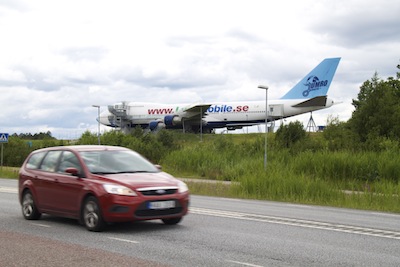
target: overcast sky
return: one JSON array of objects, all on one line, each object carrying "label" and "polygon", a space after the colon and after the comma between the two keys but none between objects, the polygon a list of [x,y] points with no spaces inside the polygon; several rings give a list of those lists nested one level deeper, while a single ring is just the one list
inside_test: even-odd
[{"label": "overcast sky", "polygon": [[[376,71],[383,80],[390,76],[395,77],[400,58],[400,0],[369,1],[341,0],[264,1],[252,0],[152,1],[118,0],[112,1],[92,0],[0,0],[0,108],[0,133],[34,133],[51,131],[55,138],[77,138],[86,130],[97,132],[97,109],[91,105],[102,105],[101,110],[105,110],[107,105],[122,101],[173,103],[192,103],[196,102],[265,100],[265,91],[256,88],[261,84],[269,86],[268,97],[272,99],[281,97],[316,65],[326,57],[342,57],[328,95],[332,98],[343,103],[312,114],[317,125],[324,125],[329,116],[337,117],[344,122],[350,118],[353,110],[352,99],[356,98],[361,84],[372,77]],[[307,125],[309,115],[294,117]]]}]

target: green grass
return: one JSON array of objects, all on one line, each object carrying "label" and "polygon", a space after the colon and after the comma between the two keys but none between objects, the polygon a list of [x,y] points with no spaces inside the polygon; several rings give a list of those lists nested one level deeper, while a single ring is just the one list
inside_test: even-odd
[{"label": "green grass", "polygon": [[268,147],[268,156],[267,171],[264,171],[263,160],[263,136],[257,135],[220,135],[207,138],[202,142],[187,143],[179,149],[170,153],[161,161],[165,170],[179,177],[195,177],[206,179],[238,182],[230,186],[216,183],[215,185],[196,183],[190,183],[191,192],[196,194],[253,199],[270,200],[297,203],[394,212],[400,213],[399,197],[400,193],[399,179],[400,175],[400,159],[397,151],[371,152],[336,151],[319,150],[315,151],[307,150],[294,152],[289,149],[274,148],[272,136],[268,140],[272,145]]},{"label": "green grass", "polygon": [[0,167],[0,177],[3,178],[17,179],[18,178],[18,174],[19,168],[13,167],[8,167],[2,166],[4,167]]}]

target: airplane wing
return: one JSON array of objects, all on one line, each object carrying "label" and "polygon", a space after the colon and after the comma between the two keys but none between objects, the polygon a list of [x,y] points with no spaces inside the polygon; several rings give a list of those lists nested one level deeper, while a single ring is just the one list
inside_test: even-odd
[{"label": "airplane wing", "polygon": [[212,104],[196,104],[189,106],[186,110],[185,108],[185,112],[193,112],[198,113],[202,112],[204,114],[211,105]]},{"label": "airplane wing", "polygon": [[200,119],[200,115],[202,117],[204,117],[205,113],[207,110],[211,105],[212,104],[195,104],[187,106],[182,113],[184,114],[183,117],[185,117],[190,120],[195,119]]},{"label": "airplane wing", "polygon": [[229,127],[234,127],[239,128],[252,126],[261,124],[259,123],[261,122],[250,122],[248,123],[227,123],[226,126]]},{"label": "airplane wing", "polygon": [[325,106],[326,104],[327,98],[326,94],[325,96],[319,96],[312,98],[311,98],[307,100],[302,102],[292,106],[295,107],[308,107]]}]

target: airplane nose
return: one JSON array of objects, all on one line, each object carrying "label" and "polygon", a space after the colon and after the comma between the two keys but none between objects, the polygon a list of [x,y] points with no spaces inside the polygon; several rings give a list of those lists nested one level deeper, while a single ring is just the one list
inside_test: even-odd
[{"label": "airplane nose", "polygon": [[97,121],[104,125],[109,126],[111,125],[109,118],[109,115],[112,115],[107,111],[105,111],[100,114],[100,117],[96,118]]}]

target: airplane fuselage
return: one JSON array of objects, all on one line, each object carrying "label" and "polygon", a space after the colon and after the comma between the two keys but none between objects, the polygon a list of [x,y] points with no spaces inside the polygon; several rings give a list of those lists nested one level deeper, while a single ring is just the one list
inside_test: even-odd
[{"label": "airplane fuselage", "polygon": [[[327,98],[327,93],[339,62],[341,58],[329,58],[324,60],[302,79],[280,99],[268,101],[267,112],[265,101],[246,101],[228,102],[185,104],[165,104],[130,102],[123,102],[108,106],[108,110],[103,112],[98,119],[102,124],[113,127],[119,127],[122,129],[130,129],[137,126],[148,129],[152,131],[163,128],[181,128],[196,131],[199,129],[227,128],[229,130],[239,129],[246,126],[250,126],[265,123],[266,117],[268,121],[281,119],[321,109],[327,108],[333,105],[333,101]],[[268,90],[268,87],[262,86],[260,88]]]},{"label": "airplane fuselage", "polygon": [[[194,125],[200,125],[200,118],[203,128],[218,128],[239,129],[245,126],[249,126],[259,124],[265,122],[266,115],[265,114],[265,101],[241,101],[239,102],[221,102],[204,105],[204,110],[189,111],[193,104],[166,104],[148,103],[132,102],[116,104],[112,107],[116,110],[122,110],[121,117],[125,116],[124,120],[129,121],[131,126],[138,125],[142,126],[162,123],[162,127],[169,129],[178,128]],[[268,121],[277,120],[321,109],[327,108],[333,105],[333,100],[327,98],[324,105],[299,107],[295,105],[303,101],[294,99],[282,100],[272,100],[268,101]],[[100,122],[105,125],[113,127],[122,127],[118,122],[118,116],[107,110],[100,115]],[[164,118],[172,118],[169,122]],[[199,114],[203,114],[201,118]]]}]

